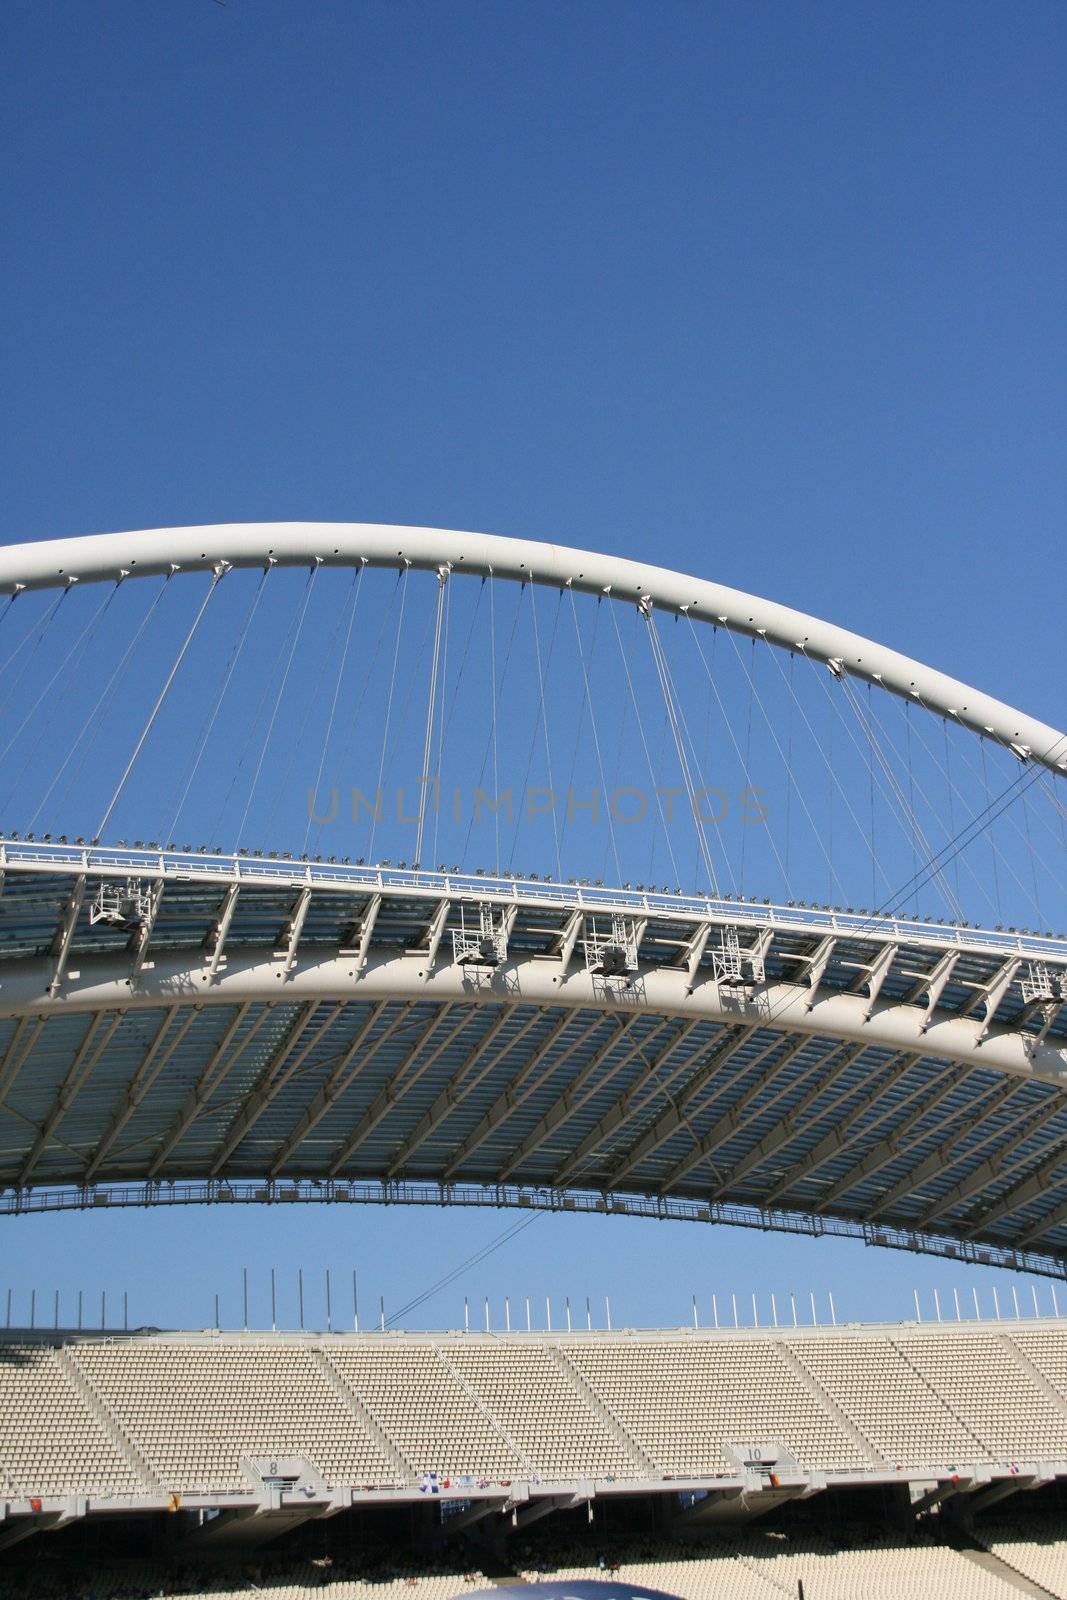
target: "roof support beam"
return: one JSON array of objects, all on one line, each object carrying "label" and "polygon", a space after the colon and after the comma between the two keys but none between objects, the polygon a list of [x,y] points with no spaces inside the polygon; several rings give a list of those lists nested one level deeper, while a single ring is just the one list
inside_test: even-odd
[{"label": "roof support beam", "polygon": [[474,1091],[498,1063],[505,1049],[512,1054],[540,1019],[536,1011],[500,1051],[492,1050],[497,1038],[512,1018],[512,1008],[503,1008],[463,1066],[460,1079],[446,1084],[432,1105],[424,1114],[392,1159],[386,1173],[387,1180],[394,1178],[423,1144],[439,1129],[446,1117]]},{"label": "roof support beam", "polygon": [[144,919],[132,935],[129,948],[133,958],[132,967],[134,974],[141,970],[148,955],[150,942],[165,889],[165,879],[157,878],[151,887],[148,911]]},{"label": "roof support beam", "polygon": [[[980,1152],[1001,1139],[1006,1140],[956,1184],[926,1207],[917,1222],[917,1227],[925,1227],[951,1211],[957,1210],[1004,1176],[1014,1154],[1048,1118],[1048,1107],[1020,1106],[1010,1122],[991,1129],[978,1139],[974,1138],[974,1120],[979,1109],[985,1124],[1017,1089],[1017,1083],[1002,1083],[986,1097],[984,1106],[971,1106],[965,1124],[950,1145],[936,1150],[920,1165],[921,1181],[926,1182],[961,1162],[972,1162]],[[902,1181],[880,1205],[899,1200],[917,1188],[907,1189]],[[1017,1132],[1006,1138],[1013,1128]]]},{"label": "roof support beam", "polygon": [[780,1150],[788,1146],[802,1130],[808,1110],[829,1087],[867,1048],[861,1044],[846,1045],[833,1056],[813,1062],[803,1075],[804,1080],[815,1078],[815,1083],[785,1117],[728,1171],[720,1176],[716,1185],[708,1194],[714,1201],[725,1195]]},{"label": "roof support beam", "polygon": [[924,1026],[923,1032],[929,1025],[929,1021],[938,1007],[941,997],[951,978],[955,967],[959,959],[959,951],[949,951],[942,955],[927,978],[919,982],[913,992],[916,1001],[922,993],[926,993],[927,1022]]},{"label": "roof support beam", "polygon": [[356,973],[360,972],[366,964],[372,936],[382,903],[382,896],[379,892],[370,897],[367,908],[362,919],[360,938],[357,954]]},{"label": "roof support beam", "polygon": [[826,936],[819,943],[810,958],[794,958],[806,960],[807,965],[806,980],[811,992],[807,1005],[809,1011],[814,1008],[817,993],[837,942],[835,936]]},{"label": "roof support beam", "polygon": [[883,1122],[906,1115],[907,1119],[902,1130],[883,1137],[839,1179],[813,1209],[827,1211],[854,1188],[867,1181],[902,1154],[907,1147],[907,1133],[914,1125],[931,1114],[968,1077],[968,1069],[959,1068],[946,1074],[943,1080],[931,1091],[922,1092],[928,1086],[920,1085],[901,1101],[885,1109],[875,1120],[846,1143],[855,1145]]},{"label": "roof support beam", "polygon": [[712,926],[710,922],[704,922],[698,926],[682,953],[682,964],[686,970],[687,985],[692,988],[710,936]]},{"label": "roof support beam", "polygon": [[[511,1174],[536,1154],[544,1143],[566,1119],[604,1089],[631,1060],[649,1046],[669,1025],[668,1018],[643,1038],[631,1043],[606,1071],[601,1070],[620,1044],[625,1044],[625,1036],[636,1020],[633,1014],[625,1019],[622,1031],[603,1046],[580,1071],[573,1082],[558,1098],[501,1169],[501,1180],[506,1181]],[[694,1025],[690,1025],[682,1034],[689,1033]]]},{"label": "roof support beam", "polygon": [[45,1025],[45,1016],[24,1015],[19,1019],[0,1066],[0,1107],[4,1104],[8,1093],[22,1066],[34,1047]]},{"label": "roof support beam", "polygon": [[899,1082],[919,1058],[910,1052],[901,1052],[882,1067],[872,1088],[853,1102],[832,1124],[828,1132],[767,1192],[766,1203],[773,1207],[797,1184],[808,1180],[828,1161],[839,1155],[852,1141],[848,1135],[881,1100],[887,1089]]},{"label": "roof support beam", "polygon": [[241,887],[235,882],[229,886],[224,895],[216,926],[209,931],[207,943],[211,953],[208,971],[209,977],[212,981],[216,979],[224,957],[226,941],[236,909]]},{"label": "roof support beam", "polygon": [[[1021,1235],[1017,1241],[1017,1247],[1023,1249],[1028,1248],[1037,1241],[1067,1223],[1067,1202],[1063,1202]],[[1057,1184],[1057,1188],[1062,1186]]]},{"label": "roof support beam", "polygon": [[425,972],[427,977],[433,975],[442,939],[445,931],[451,903],[446,897],[439,901],[427,931],[426,961]]},{"label": "roof support beam", "polygon": [[[772,1064],[768,1072],[758,1076],[735,1104],[726,1110],[703,1137],[696,1137],[693,1149],[680,1159],[662,1181],[659,1191],[666,1193],[683,1181],[694,1170],[737,1134],[747,1119],[748,1108],[756,1098],[764,1094],[773,1083],[781,1078],[784,1070],[809,1041],[794,1040]],[[746,1066],[746,1072],[759,1065],[781,1047],[782,1039],[776,1038]],[[788,1091],[789,1085],[783,1081],[781,1088],[761,1109],[761,1113],[771,1107]]]},{"label": "roof support beam", "polygon": [[965,1237],[988,1234],[989,1230],[1016,1211],[1044,1195],[1054,1175],[1067,1167],[1067,1150],[1061,1140],[1051,1153],[1039,1162],[1029,1175],[1014,1184],[998,1199],[989,1206],[983,1208],[979,1216],[961,1229]]},{"label": "roof support beam", "polygon": [[16,1182],[16,1187],[21,1188],[29,1181],[33,1171],[70,1106],[74,1103],[86,1077],[90,1073],[124,1018],[125,1012],[117,1011],[106,1026],[101,1028],[105,1014],[99,1012],[92,1018],[61,1085],[56,1092],[52,1105],[41,1126],[32,1147],[21,1167]]},{"label": "roof support beam", "polygon": [[238,1032],[245,1022],[252,1002],[241,1005],[183,1103],[182,1108],[166,1130],[149,1165],[148,1176],[150,1181],[156,1178],[171,1152],[195,1122],[208,1102],[219,1080],[236,1062],[271,1016],[271,1008],[265,1005],[231,1054],[231,1048]]},{"label": "roof support beam", "polygon": [[569,970],[577,940],[583,924],[584,916],[583,911],[575,909],[569,916],[562,933],[560,945],[559,961],[561,971],[565,976]]},{"label": "roof support beam", "polygon": [[886,978],[899,952],[897,945],[889,943],[882,946],[876,956],[867,969],[864,985],[867,989],[869,1004],[867,1015],[868,1021],[873,1014],[877,999]]},{"label": "roof support beam", "polygon": [[[164,1015],[159,1027],[148,1044],[140,1062],[128,1086],[122,1103],[113,1116],[104,1135],[94,1150],[86,1166],[83,1181],[87,1184],[92,1181],[120,1134],[199,1013],[199,1008],[195,1008],[185,1019],[166,1051],[161,1051],[162,1042],[171,1030],[179,1014],[179,1008],[173,1005]],[[247,1003],[239,1011],[247,1011]]]},{"label": "roof support beam", "polygon": [[979,1044],[988,1036],[996,1011],[1015,977],[1022,962],[1016,958],[1011,958],[1003,964],[995,976],[982,992],[985,1005],[984,1020],[977,1036]]},{"label": "roof support beam", "polygon": [[296,962],[299,944],[311,899],[312,891],[310,887],[306,887],[301,890],[287,925],[287,941],[284,954],[283,974],[285,979],[289,977]]},{"label": "roof support beam", "polygon": [[323,1028],[317,1029],[301,1051],[296,1048],[318,1014],[322,1002],[315,1000],[305,1004],[260,1078],[255,1089],[247,1097],[213,1157],[210,1168],[211,1177],[217,1176],[235,1149],[247,1135],[292,1074],[315,1047],[343,1007],[342,1001],[333,1008],[330,1019]]},{"label": "roof support beam", "polygon": [[420,1081],[469,1022],[470,1016],[461,1014],[459,1024],[421,1061],[423,1051],[452,1015],[453,1003],[446,1003],[431,1020],[393,1076],[379,1091],[352,1131],[331,1160],[327,1170],[329,1176],[333,1178],[352,1157],[364,1141],[389,1114],[407,1091]]},{"label": "roof support beam", "polygon": [[53,941],[52,950],[54,965],[47,991],[51,997],[55,997],[61,987],[74,934],[76,930],[86,888],[86,876],[82,874],[77,877],[71,894],[64,906],[60,922]]},{"label": "roof support beam", "polygon": [[[496,1130],[510,1116],[524,1104],[536,1087],[535,1075],[571,1024],[580,1023],[581,1017],[566,1011],[550,1029],[546,1038],[528,1059],[490,1109],[452,1155],[442,1176],[445,1183],[450,1182],[458,1169]],[[565,1047],[552,1066],[552,1071],[569,1057],[604,1024],[602,1013],[591,1023],[579,1028],[575,1039]]]},{"label": "roof support beam", "polygon": [[[672,1068],[667,1079],[654,1085],[654,1093],[662,1094],[700,1058],[704,1057],[676,1100],[668,1098],[668,1105],[655,1119],[649,1129],[625,1149],[612,1168],[609,1181],[611,1187],[619,1187],[632,1170],[677,1132],[688,1120],[687,1110],[697,1095],[751,1035],[752,1027],[731,1028],[711,1042],[700,1045]],[[598,1122],[554,1177],[555,1185],[563,1185],[607,1138],[621,1128],[640,1109],[646,1105],[655,1075],[661,1062],[669,1057],[679,1041],[662,1052],[643,1076]]]},{"label": "roof support beam", "polygon": [[399,1033],[411,1026],[412,1007],[410,1003],[400,1005],[396,1015],[364,1052],[363,1047],[387,1009],[389,1002],[378,1002],[348,1046],[336,1059],[326,1080],[316,1091],[309,1105],[299,1118],[272,1161],[269,1171],[272,1177],[278,1175],[299,1147],[348,1088],[356,1076],[367,1068],[381,1050]]}]

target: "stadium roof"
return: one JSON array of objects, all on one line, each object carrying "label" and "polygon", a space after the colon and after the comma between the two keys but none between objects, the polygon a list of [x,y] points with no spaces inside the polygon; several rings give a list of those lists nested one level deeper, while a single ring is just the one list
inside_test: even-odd
[{"label": "stadium roof", "polygon": [[347,866],[12,842],[0,845],[0,1203],[10,1210],[92,1203],[141,1204],[196,1199],[383,1199],[609,1210],[831,1233],[1059,1273],[1067,1256],[1067,952],[1062,941],[790,907]]}]

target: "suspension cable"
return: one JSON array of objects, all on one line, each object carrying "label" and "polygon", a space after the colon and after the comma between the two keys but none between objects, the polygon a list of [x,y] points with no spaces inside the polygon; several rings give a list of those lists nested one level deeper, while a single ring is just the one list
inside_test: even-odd
[{"label": "suspension cable", "polygon": [[402,635],[407,592],[407,577],[410,570],[410,563],[406,562],[399,576],[400,604],[395,637],[377,781],[368,850],[368,860],[373,860],[375,840],[380,811],[385,766],[400,647]]},{"label": "suspension cable", "polygon": [[[1029,830],[1029,810],[1024,797],[1023,810],[1026,829],[1021,829],[1010,811],[1005,816],[1019,838],[1025,842],[1030,855],[1030,864],[1033,881],[1033,892],[1026,887],[1006,853],[998,847],[992,833],[990,837],[991,845],[998,853],[1004,867],[1024,896],[1031,900],[1040,921],[1042,914],[1037,888],[1036,863],[1040,865],[1063,888],[1067,888],[1056,872],[1033,845]],[[924,739],[917,725],[914,734],[936,767],[941,765],[939,759]],[[964,750],[963,760],[969,771],[977,778],[978,773]],[[970,862],[964,857],[964,863],[977,883],[982,884]],[[918,696],[919,703],[928,714],[934,715]],[[941,719],[945,722],[946,744],[947,750],[947,719]],[[950,784],[952,779],[946,771]],[[986,898],[993,904],[986,892]]]},{"label": "suspension cable", "polygon": [[[519,620],[522,592],[520,587],[500,676],[502,684],[506,681]],[[487,733],[479,771],[477,788],[481,789],[492,748],[492,724]],[[467,859],[475,817],[475,808],[472,804],[462,852],[463,860]],[[491,576],[482,579],[482,588],[488,587],[491,583]],[[459,821],[458,812],[454,820]],[[490,600],[493,594],[490,589]],[[500,815],[497,809],[495,816]]]},{"label": "suspension cable", "polygon": [[[905,895],[915,892],[940,872],[942,868],[983,832],[1039,778],[1042,768],[1035,763],[1029,772],[1024,766],[1015,778],[979,812],[972,815],[955,836],[921,867],[919,874],[920,882],[914,886],[910,880],[878,910],[883,914],[893,900],[901,900]],[[1067,744],[1066,734],[1049,749],[1050,756]]]},{"label": "suspension cable", "polygon": [[75,639],[25,715],[22,721],[0,752],[0,763],[4,760],[56,682],[93,633],[118,591],[120,579],[107,593],[102,603],[98,606]]},{"label": "suspension cable", "polygon": [[[429,786],[433,776],[429,770],[435,717],[437,706],[437,687],[446,586],[450,568],[443,566],[438,569],[438,588],[436,598],[433,645],[429,680],[422,764],[419,776],[420,792],[415,847],[412,865],[417,869],[421,866],[423,842]],[[439,809],[440,799],[439,790],[440,776],[438,771],[437,778],[436,804]]]},{"label": "suspension cable", "polygon": [[446,737],[447,710],[448,656],[452,602],[451,585],[446,585],[441,670],[441,690],[442,702],[438,719],[437,752],[435,767],[437,775],[437,802],[434,808],[433,835],[433,860],[438,860],[441,805],[441,781],[444,768],[444,753]]},{"label": "suspension cable", "polygon": [[29,653],[11,684],[5,691],[6,698],[13,703],[16,690],[36,656],[39,647],[45,633],[71,591],[69,584],[58,595],[41,620],[35,634],[32,627],[14,647],[0,668],[0,678],[5,673],[29,641],[33,640]]},{"label": "suspension cable", "polygon": [[491,738],[493,781],[493,810],[495,845],[494,871],[498,877],[500,872],[499,774],[498,765],[497,692],[495,601],[494,574],[490,567],[488,581],[490,621],[490,671],[491,693]]},{"label": "suspension cable", "polygon": [[[862,759],[869,761],[871,748],[876,754],[900,800],[902,810],[907,812],[907,799],[876,740],[865,752],[858,740],[852,727],[841,711],[825,679],[819,675],[819,681],[837,720],[841,722],[850,740]],[[828,769],[831,778],[839,793],[865,847],[870,849],[870,843],[848,795],[837,774],[833,762],[816,738],[816,744]],[[834,673],[834,678],[841,682],[852,709],[864,728],[869,741],[872,736],[847,675]],[[805,647],[801,644],[800,653],[812,666],[818,677],[821,665],[808,655]],[[915,824],[928,854],[931,848],[916,820]],[[811,725],[801,704],[801,714],[811,732]],[[879,869],[888,888],[889,880],[879,862]]]},{"label": "suspension cable", "polygon": [[586,657],[582,643],[573,588],[569,591],[578,655],[581,668],[586,702],[589,706],[591,729],[601,788],[606,804],[606,815],[612,851],[618,882],[622,881],[622,870],[618,851],[611,806],[606,787],[606,780],[596,715],[590,689]]},{"label": "suspension cable", "polygon": [[708,875],[710,892],[717,899],[720,890],[707,839],[702,808],[698,803],[684,740],[682,719],[675,701],[672,682],[655,621],[652,601],[641,601],[638,606],[647,625],[647,634],[681,770],[705,869]]},{"label": "suspension cable", "polygon": [[34,828],[52,793],[81,745],[85,743],[85,749],[66,786],[60,801],[60,807],[65,805],[71,789],[79,777],[88,754],[89,746],[88,737],[94,725],[102,716],[103,710],[163,596],[168,579],[164,579],[140,623],[130,639],[118,663],[114,668],[59,768],[44,794],[29,825]]},{"label": "suspension cable", "polygon": [[680,877],[664,812],[662,788],[656,782],[656,774],[639,705],[633,683],[627,655],[621,635],[616,608],[612,606],[611,615],[623,669],[632,704],[651,783],[657,800],[657,807],[675,879]]},{"label": "suspension cable", "polygon": [[[522,803],[519,808],[512,840],[510,858],[514,863],[521,826],[527,807],[529,780],[539,731],[543,732],[555,854],[556,876],[558,882],[562,876],[561,857],[547,718],[545,694],[545,669],[542,664],[535,598],[536,583],[532,571],[529,582],[534,649],[538,684],[538,707],[531,732],[523,784]],[[551,667],[562,604],[563,590],[558,591],[558,603],[547,658],[547,668]]]},{"label": "suspension cable", "polygon": [[255,796],[263,766],[292,666],[299,644],[310,600],[318,573],[322,564],[321,558],[316,558],[310,569],[284,669],[269,720],[238,829],[233,854],[238,849]]},{"label": "suspension cable", "polygon": [[[41,692],[0,756],[1,761],[13,746],[60,676],[71,666],[76,671],[92,638],[118,591],[121,578],[114,585],[94,612]],[[50,719],[46,716],[39,720],[36,733],[24,755],[21,766],[3,803],[4,814],[21,787],[28,771],[50,728]],[[36,816],[30,826],[35,826]]]},{"label": "suspension cable", "polygon": [[213,570],[212,580],[141,733],[107,807],[95,831],[95,840],[101,838],[132,770],[158,716],[208,605],[229,565],[220,562]]},{"label": "suspension cable", "polygon": [[[883,740],[897,760],[901,760],[900,754],[877,714],[873,700],[869,702],[869,718],[859,701],[847,674],[842,674],[838,680],[842,685],[846,698],[868,741],[868,748],[873,751],[887,780],[898,807],[897,820],[907,840],[911,842],[913,853],[913,875],[909,882],[916,882],[919,876],[915,850],[916,839],[921,844],[925,861],[932,861],[938,858],[883,748]],[[964,920],[960,901],[941,871],[937,869],[935,876],[947,909],[959,920]],[[912,798],[916,787],[924,803],[934,810],[923,786],[915,781],[909,759],[909,788]],[[855,736],[846,721],[846,727],[855,743]],[[830,692],[824,681],[824,691]],[[901,817],[907,819],[907,827]]]},{"label": "suspension cable", "polygon": [[[336,710],[351,643],[367,560],[363,558],[360,566],[354,574],[351,589],[352,596],[344,644],[340,654],[328,719],[313,791],[317,800],[329,747],[335,723]],[[310,807],[304,836],[303,851],[308,852],[312,822],[312,808]],[[316,839],[317,845],[322,825],[321,821],[317,824]]]},{"label": "suspension cable", "polygon": [[163,839],[173,839],[187,798],[200,766],[204,753],[222,706],[229,685],[242,653],[249,630],[258,608],[267,577],[271,569],[268,565],[263,571],[235,643],[209,719],[204,727],[188,773],[169,826],[164,832]]}]

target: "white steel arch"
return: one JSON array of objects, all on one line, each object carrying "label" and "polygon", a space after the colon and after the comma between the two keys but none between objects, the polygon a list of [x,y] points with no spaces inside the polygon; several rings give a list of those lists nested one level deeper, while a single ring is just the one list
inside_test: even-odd
[{"label": "white steel arch", "polygon": [[441,568],[549,585],[635,603],[647,599],[656,609],[713,624],[793,650],[950,718],[1057,773],[1067,772],[1067,734],[935,669],[855,633],[780,604],[712,582],[632,560],[548,543],[477,533],[384,524],[306,522],[213,525],[104,534],[0,547],[0,593],[185,571],[277,564]]}]

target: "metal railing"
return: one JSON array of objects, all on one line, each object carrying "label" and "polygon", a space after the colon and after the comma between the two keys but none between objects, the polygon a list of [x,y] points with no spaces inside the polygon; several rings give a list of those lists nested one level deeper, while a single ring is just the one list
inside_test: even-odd
[{"label": "metal railing", "polygon": [[1067,1281],[1067,1260],[1057,1256],[967,1239],[954,1239],[883,1224],[726,1202],[708,1202],[685,1197],[561,1189],[514,1184],[439,1183],[431,1180],[235,1179],[188,1179],[138,1183],[0,1189],[0,1214],[17,1215],[70,1209],[117,1208],[199,1204],[390,1204],[532,1209],[562,1213],[618,1215],[729,1225],[810,1237],[835,1236],[861,1239],[869,1246],[937,1256],[970,1265],[993,1266]]},{"label": "metal railing", "polygon": [[511,876],[427,871],[390,865],[295,860],[282,853],[272,858],[204,851],[182,852],[149,847],[95,846],[0,838],[0,870],[43,869],[208,882],[350,890],[355,887],[407,896],[468,898],[503,903],[730,923],[754,928],[873,939],[996,955],[1023,955],[1067,963],[1067,937],[914,919],[830,907],[781,905],[753,898],[716,898],[574,882],[562,883]]}]

